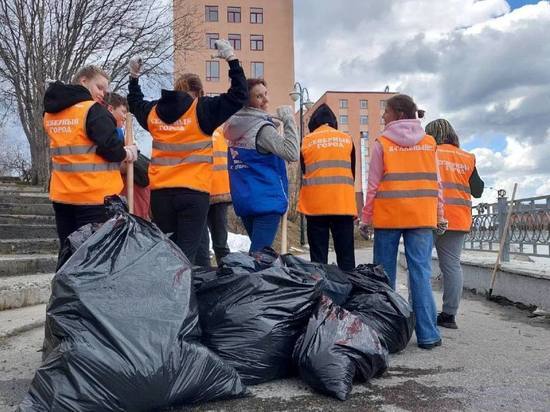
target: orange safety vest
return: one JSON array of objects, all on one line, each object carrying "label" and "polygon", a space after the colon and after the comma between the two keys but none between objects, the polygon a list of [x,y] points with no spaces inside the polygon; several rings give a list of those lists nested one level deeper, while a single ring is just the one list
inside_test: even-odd
[{"label": "orange safety vest", "polygon": [[298,211],[305,215],[347,215],[356,216],[357,212],[351,158],[353,143],[350,136],[327,125],[323,125],[311,133],[304,137],[301,152],[305,167],[305,172],[299,195],[298,206]]},{"label": "orange safety vest", "polygon": [[120,173],[120,163],[108,161],[96,154],[97,147],[93,141],[88,138],[86,131],[86,121],[89,109],[94,105],[94,101],[90,100],[78,103],[57,113],[45,113],[43,121],[45,130],[50,139],[50,153],[52,164],[52,168],[50,184],[50,199],[55,202],[79,205],[99,205],[104,203],[104,197],[119,194],[123,187],[123,183]]},{"label": "orange safety vest", "polygon": [[224,198],[229,201],[230,188],[228,170],[228,163],[227,156],[228,146],[223,133],[223,127],[219,126],[214,132],[212,136],[213,146],[213,173],[210,193],[212,200],[214,200]]},{"label": "orange safety vest", "polygon": [[448,144],[438,145],[437,151],[440,175],[443,187],[444,207],[444,215],[448,222],[448,230],[452,230],[469,232],[471,227],[472,220],[471,209],[472,205],[469,181],[475,167],[475,156],[452,145]]},{"label": "orange safety vest", "polygon": [[427,228],[437,228],[438,189],[436,155],[436,143],[432,136],[426,135],[416,145],[409,147],[401,146],[384,136],[378,138],[383,150],[384,174],[378,188],[374,202],[373,219],[373,228],[388,229]]},{"label": "orange safety vest", "polygon": [[152,136],[152,156],[149,168],[149,177],[151,190],[166,188],[188,188],[199,191],[209,193],[211,188],[213,154],[212,145],[212,137],[201,131],[199,126],[196,112],[198,99],[195,99],[189,109],[177,120],[173,123],[167,124],[158,117],[155,105],[150,112],[148,119],[148,129]]}]

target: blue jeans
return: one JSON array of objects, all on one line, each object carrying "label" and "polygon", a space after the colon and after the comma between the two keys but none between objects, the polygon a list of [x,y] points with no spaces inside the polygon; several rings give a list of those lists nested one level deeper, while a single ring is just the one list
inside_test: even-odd
[{"label": "blue jeans", "polygon": [[266,214],[262,215],[240,217],[251,241],[251,244],[249,252],[254,252],[262,250],[265,247],[271,247],[276,235],[281,218],[281,214]]},{"label": "blue jeans", "polygon": [[374,263],[383,265],[384,269],[389,276],[391,285],[395,290],[396,282],[396,267],[399,242],[402,234],[404,239],[405,252],[409,274],[409,291],[416,320],[415,329],[418,343],[423,344],[434,343],[440,339],[440,334],[436,324],[437,312],[431,286],[431,276],[432,272],[431,257],[433,242],[433,234],[431,229],[375,229],[374,236]]}]

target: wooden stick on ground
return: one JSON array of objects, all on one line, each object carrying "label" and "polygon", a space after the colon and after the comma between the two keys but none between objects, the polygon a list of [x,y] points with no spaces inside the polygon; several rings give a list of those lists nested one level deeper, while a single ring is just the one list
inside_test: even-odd
[{"label": "wooden stick on ground", "polygon": [[503,248],[506,240],[509,227],[511,219],[511,215],[514,207],[514,202],[517,188],[518,184],[515,182],[514,186],[510,204],[505,222],[502,238],[500,240],[499,248],[495,265],[493,269],[490,287],[488,293],[488,297],[492,297],[493,288],[495,283],[496,277],[497,272],[499,267]]},{"label": "wooden stick on ground", "polygon": [[[127,163],[126,177],[127,197],[129,210],[130,214],[134,212],[134,163]],[[133,119],[132,114],[128,113],[126,118],[125,131],[125,144],[130,145],[134,144],[133,127]]]}]

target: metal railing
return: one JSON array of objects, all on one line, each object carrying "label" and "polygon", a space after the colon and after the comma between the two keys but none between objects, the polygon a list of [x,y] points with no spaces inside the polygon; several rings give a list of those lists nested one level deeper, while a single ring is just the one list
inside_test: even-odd
[{"label": "metal railing", "polygon": [[[509,261],[510,253],[535,256],[550,257],[550,195],[515,200],[511,217],[510,226],[506,234],[506,239],[502,253],[501,261]],[[480,204],[472,208],[472,228],[470,233],[466,236],[464,248],[472,250],[498,251],[500,240],[503,235],[507,211],[510,206],[504,190],[498,190],[498,203],[486,204]]]}]

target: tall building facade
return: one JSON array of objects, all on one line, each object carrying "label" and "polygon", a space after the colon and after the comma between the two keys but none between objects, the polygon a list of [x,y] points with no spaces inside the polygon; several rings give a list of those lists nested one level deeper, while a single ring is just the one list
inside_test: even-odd
[{"label": "tall building facade", "polygon": [[174,63],[174,71],[176,75],[188,72],[196,73],[200,76],[207,94],[214,95],[225,92],[229,88],[228,67],[223,60],[212,58],[216,51],[214,47],[215,40],[225,38],[231,43],[247,77],[264,78],[268,85],[268,95],[270,99],[270,112],[274,113],[275,106],[292,104],[289,95],[294,83],[293,0],[174,0],[174,18],[177,22],[179,14],[191,6],[196,9],[198,16],[202,21],[201,27],[202,47],[196,51],[184,53],[176,53]]},{"label": "tall building facade", "polygon": [[308,131],[307,126],[311,114],[323,103],[328,105],[338,118],[338,129],[351,135],[354,142],[356,157],[355,189],[358,207],[362,207],[367,186],[369,160],[370,156],[370,149],[374,140],[384,128],[383,116],[386,100],[398,93],[386,92],[358,92],[336,91],[327,91],[321,97],[304,115],[304,134]]}]

